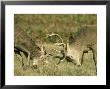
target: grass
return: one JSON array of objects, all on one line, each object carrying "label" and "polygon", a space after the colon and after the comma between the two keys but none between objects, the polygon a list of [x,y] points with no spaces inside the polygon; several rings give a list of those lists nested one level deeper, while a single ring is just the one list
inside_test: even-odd
[{"label": "grass", "polygon": [[[87,25],[96,25],[97,23],[97,15],[95,14],[15,14],[14,17],[14,28],[15,32],[17,30],[21,31],[19,30],[24,30],[25,32],[29,34],[29,36],[35,40],[40,39],[42,41],[46,40],[45,39],[45,35],[52,32],[59,33],[62,37],[64,40],[64,41],[69,38],[67,37],[71,34],[69,33],[73,34],[78,31],[81,27],[79,26],[82,26],[86,24]],[[54,38],[53,40],[55,40]]]},{"label": "grass", "polygon": [[[21,64],[21,60],[22,60],[21,56],[17,55],[14,55],[15,59],[14,60],[14,75],[17,76],[96,76],[96,70],[95,65],[92,59],[92,54],[90,53],[86,54],[85,53],[84,60],[84,61],[82,65],[83,66],[78,67],[80,66],[77,66],[70,62],[65,61],[67,60],[62,61],[58,66],[57,63],[59,59],[57,58],[55,58],[51,57],[51,56],[46,59],[48,62],[47,64],[43,64],[40,60],[38,67],[35,69],[34,69],[31,67],[29,67],[25,72],[23,69]],[[50,45],[49,44],[48,48],[48,52],[49,50],[52,51],[49,49]],[[32,64],[32,59],[31,61],[31,66]],[[58,56],[57,52],[56,54],[53,55],[56,55],[57,54]]]}]

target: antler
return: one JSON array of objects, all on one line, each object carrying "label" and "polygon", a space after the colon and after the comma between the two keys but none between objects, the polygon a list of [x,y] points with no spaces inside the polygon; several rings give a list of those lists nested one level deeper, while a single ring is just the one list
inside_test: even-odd
[{"label": "antler", "polygon": [[62,38],[59,34],[51,33],[52,34],[47,34],[47,37],[53,36],[57,36],[61,41],[61,43],[63,43],[63,39]]}]

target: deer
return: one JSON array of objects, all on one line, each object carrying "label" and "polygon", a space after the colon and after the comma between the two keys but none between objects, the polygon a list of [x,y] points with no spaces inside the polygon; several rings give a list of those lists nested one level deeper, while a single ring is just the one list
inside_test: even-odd
[{"label": "deer", "polygon": [[90,50],[92,52],[93,58],[92,58],[94,62],[96,69],[96,73],[97,71],[97,31],[96,27],[97,29],[96,25],[84,25],[86,26],[82,26],[78,29],[80,30],[74,35],[76,36],[72,37],[70,35],[69,40],[70,45],[71,45],[77,50],[79,54],[79,59],[82,66],[84,61],[84,56],[86,52],[87,54]]},{"label": "deer", "polygon": [[[58,56],[55,56],[55,58],[59,58],[59,62],[56,64],[60,64],[61,61],[66,60],[68,61],[66,62],[71,62],[75,64],[76,65],[80,66],[81,65],[79,61],[77,50],[74,50],[74,52],[71,48],[70,50],[69,43],[66,43],[66,45],[63,41],[62,37],[58,34],[53,33],[51,34],[47,34],[48,37],[55,36],[57,36],[61,41],[61,43],[55,43],[56,46],[62,46],[63,48],[63,50],[60,50],[61,55],[62,53],[62,57]],[[59,52],[59,51],[55,50],[58,52]],[[76,57],[76,55],[77,55],[77,56]]]},{"label": "deer", "polygon": [[[53,33],[49,34],[47,34],[48,37],[55,36],[57,36],[61,41],[61,43],[55,43],[55,45],[62,46],[63,48],[64,49],[59,52],[64,56],[58,58],[60,59],[58,63],[58,64],[65,59],[69,61],[71,60],[72,63],[73,61],[76,65],[81,66],[83,64],[84,58],[83,58],[85,53],[89,53],[87,52],[92,51],[93,55],[93,60],[97,70],[97,46],[96,48],[97,44],[96,39],[97,34],[96,25],[91,26],[91,25],[89,26],[85,25],[87,26],[80,27],[80,30],[74,35],[76,36],[72,38],[71,36],[69,37],[67,43],[64,43],[62,37],[58,34]],[[69,47],[72,46],[72,49]]]},{"label": "deer", "polygon": [[43,54],[41,53],[45,50],[40,50],[43,48],[39,46],[38,46],[34,40],[33,41],[31,37],[29,37],[29,36],[25,31],[21,30],[20,31],[16,30],[14,36],[15,37],[14,40],[14,52],[20,55],[20,57],[21,55],[22,57],[21,52],[26,56],[26,61],[25,59],[26,63],[25,64],[23,57],[22,60],[22,64],[23,70],[26,70],[30,65],[30,60],[33,60],[32,66],[35,68],[38,66],[38,61],[41,57]]}]

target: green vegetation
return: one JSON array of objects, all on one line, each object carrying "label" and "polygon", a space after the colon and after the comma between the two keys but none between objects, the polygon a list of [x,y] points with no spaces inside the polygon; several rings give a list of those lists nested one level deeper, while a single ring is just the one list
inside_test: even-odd
[{"label": "green vegetation", "polygon": [[[97,23],[97,18],[96,14],[73,14],[75,15],[69,14],[70,15],[66,14],[51,14],[53,15],[47,14],[25,14],[27,15],[23,14],[15,14],[14,19],[14,25],[15,31],[18,30],[23,30],[29,34],[31,38],[33,38],[35,40],[40,39],[40,41],[47,41],[49,40],[45,39],[46,35],[47,34],[52,32],[57,33],[62,36],[65,42],[67,40],[69,35],[72,34],[73,34],[79,31],[81,27],[81,26],[86,25],[96,25]],[[52,40],[55,41],[55,40],[53,37]]]},{"label": "green vegetation", "polygon": [[[30,38],[31,38],[36,42],[42,42],[46,48],[47,52],[52,53],[54,54],[52,55],[61,55],[58,53],[54,53],[54,51],[52,51],[52,48],[56,49],[60,49],[52,44],[59,41],[56,37],[48,38],[47,40],[46,35],[46,34],[53,33],[51,32],[57,33],[63,38],[64,42],[66,42],[70,36],[75,36],[76,33],[79,32],[80,28],[86,25],[97,25],[97,16],[94,14],[56,14],[51,14],[53,15],[47,14],[15,14],[14,19],[14,31],[20,31],[22,30],[27,33]],[[56,65],[59,59],[58,58],[54,58],[51,56],[50,56],[46,59],[48,62],[49,63],[44,63],[41,61],[40,61],[38,66],[37,69],[30,67],[25,71],[23,69],[21,63],[22,65],[22,58],[20,55],[16,54],[14,56],[14,75],[17,76],[96,76],[96,70],[95,65],[92,59],[92,55],[90,52],[88,55],[86,54],[85,53],[83,65],[79,67],[70,62],[65,61],[67,60],[62,61],[59,65]],[[26,59],[24,55],[23,59]],[[31,66],[32,64],[32,59],[31,61]],[[16,38],[15,39],[16,41]]]}]

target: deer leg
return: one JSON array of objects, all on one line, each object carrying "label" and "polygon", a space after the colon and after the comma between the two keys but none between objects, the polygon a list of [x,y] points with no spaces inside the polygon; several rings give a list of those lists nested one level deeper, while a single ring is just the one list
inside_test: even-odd
[{"label": "deer leg", "polygon": [[[30,52],[24,47],[19,45],[15,45],[14,49],[15,48],[18,49],[20,51],[20,55],[22,55],[22,66],[26,66],[25,67],[30,65]],[[26,57],[27,55],[27,59]],[[25,65],[25,63],[26,63],[26,64]]]},{"label": "deer leg", "polygon": [[[30,52],[28,51],[24,51],[19,53],[22,55],[22,66],[25,71],[29,66],[30,64]],[[27,54],[28,57],[26,57]]]},{"label": "deer leg", "polygon": [[84,58],[84,52],[82,53],[81,62],[81,66],[83,62],[84,61],[83,56]]},{"label": "deer leg", "polygon": [[22,67],[24,71],[25,69],[26,71],[27,67],[25,63],[27,59],[26,58],[24,54],[25,53],[21,51],[20,53],[22,58]]},{"label": "deer leg", "polygon": [[84,55],[86,52],[87,54],[90,49],[88,48],[84,50],[83,50],[81,58],[81,66],[84,60]]},{"label": "deer leg", "polygon": [[95,52],[93,50],[93,60],[95,64],[96,70],[96,75],[97,73],[97,57]]},{"label": "deer leg", "polygon": [[93,50],[93,59],[97,70],[97,61],[96,58],[97,60],[96,54]]},{"label": "deer leg", "polygon": [[93,59],[96,67],[97,64],[96,59],[96,55],[97,54],[93,53]]},{"label": "deer leg", "polygon": [[28,51],[27,63],[27,66],[31,65],[30,64],[30,52]]}]

